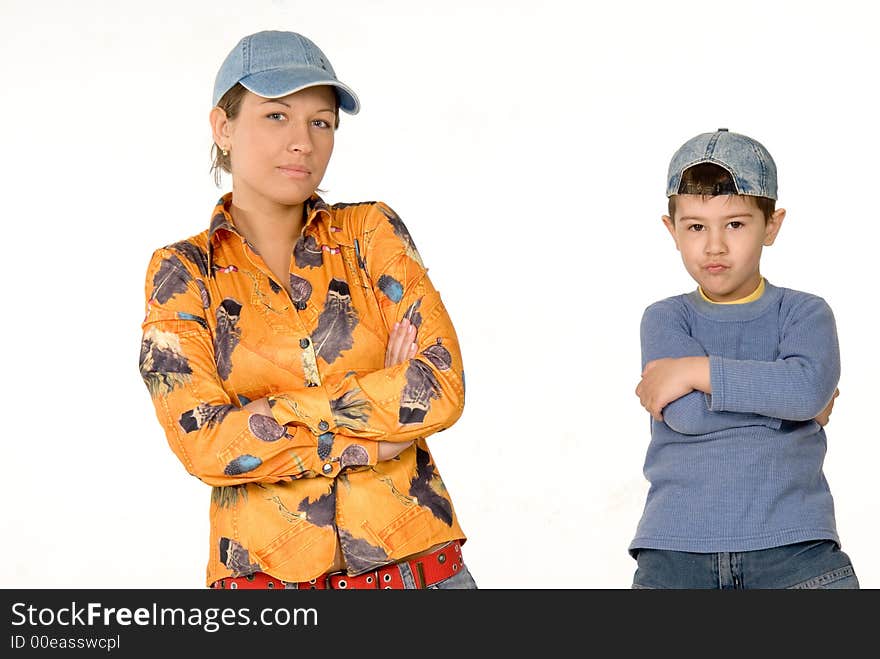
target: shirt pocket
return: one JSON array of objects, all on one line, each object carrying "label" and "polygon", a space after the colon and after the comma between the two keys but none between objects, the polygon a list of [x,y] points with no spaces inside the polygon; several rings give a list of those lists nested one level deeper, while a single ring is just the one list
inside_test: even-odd
[{"label": "shirt pocket", "polygon": [[[331,515],[324,526],[310,522],[308,510],[301,510],[298,501],[307,500],[318,510],[327,496],[333,497],[330,483],[297,481],[292,483],[248,485],[248,500],[239,520],[242,536],[246,538],[248,548],[252,556],[264,570],[283,569],[293,561],[298,569],[308,569],[307,563],[315,563],[323,568],[331,561],[335,546],[336,529]],[[303,556],[310,556],[311,560],[303,560]],[[302,484],[310,491],[305,494]]]}]

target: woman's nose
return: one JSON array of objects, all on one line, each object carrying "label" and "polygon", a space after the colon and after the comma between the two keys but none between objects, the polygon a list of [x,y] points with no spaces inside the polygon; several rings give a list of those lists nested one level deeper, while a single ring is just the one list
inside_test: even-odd
[{"label": "woman's nose", "polygon": [[287,151],[309,153],[312,151],[312,143],[310,134],[307,126],[292,126],[288,138]]}]

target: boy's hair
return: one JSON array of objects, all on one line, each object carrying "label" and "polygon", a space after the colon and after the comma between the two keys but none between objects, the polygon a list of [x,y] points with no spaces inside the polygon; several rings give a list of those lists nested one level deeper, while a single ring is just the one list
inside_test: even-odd
[{"label": "boy's hair", "polygon": [[[750,195],[739,195],[733,178],[729,172],[719,165],[707,162],[697,164],[686,169],[682,174],[678,194],[685,194],[700,195],[704,197],[723,195],[738,195],[744,198],[752,200],[764,216],[766,223],[775,211],[775,200],[765,197]],[[677,195],[673,195],[668,198],[668,214],[674,223]]]}]

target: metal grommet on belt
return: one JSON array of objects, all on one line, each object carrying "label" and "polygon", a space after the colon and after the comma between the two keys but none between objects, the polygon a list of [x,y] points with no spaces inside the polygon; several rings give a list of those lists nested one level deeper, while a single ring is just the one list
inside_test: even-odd
[{"label": "metal grommet on belt", "polygon": [[[338,589],[342,590],[430,588],[465,569],[461,556],[460,541],[454,540],[439,547],[433,551],[411,558],[380,566],[373,570],[357,575],[349,576],[342,570],[326,573],[303,582],[289,582],[289,587],[301,589]],[[262,572],[257,572],[251,575],[244,575],[240,577],[224,577],[213,582],[211,588],[247,589],[260,588],[267,589],[288,587],[287,582]],[[334,462],[331,461],[322,466],[322,470],[329,468],[332,472]],[[451,556],[450,548],[456,553]]]},{"label": "metal grommet on belt", "polygon": [[332,471],[333,467],[330,463],[325,463],[322,468],[323,473],[329,473]]}]

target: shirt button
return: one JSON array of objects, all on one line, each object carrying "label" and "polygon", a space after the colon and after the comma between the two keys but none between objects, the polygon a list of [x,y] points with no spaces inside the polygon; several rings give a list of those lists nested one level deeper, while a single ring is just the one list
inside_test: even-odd
[{"label": "shirt button", "polygon": [[310,344],[310,340],[307,338],[304,338],[300,339],[299,344],[302,349],[304,349],[308,348]]},{"label": "shirt button", "polygon": [[318,384],[314,382],[310,382],[306,385],[309,387],[317,387],[318,385]]},{"label": "shirt button", "polygon": [[297,310],[304,310],[307,306],[306,302],[302,301],[297,301],[293,304]]},{"label": "shirt button", "polygon": [[326,420],[321,420],[318,425],[318,427],[321,431],[325,431],[328,430],[329,426],[328,422],[324,421]]},{"label": "shirt button", "polygon": [[322,470],[325,474],[330,473],[333,469],[332,465],[329,463],[325,463],[322,468]]}]

